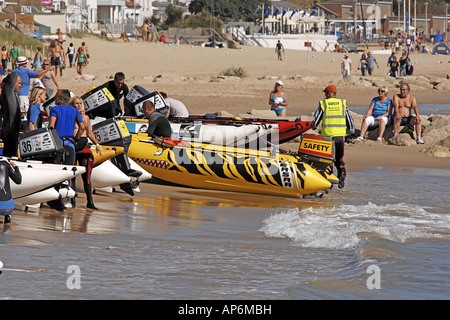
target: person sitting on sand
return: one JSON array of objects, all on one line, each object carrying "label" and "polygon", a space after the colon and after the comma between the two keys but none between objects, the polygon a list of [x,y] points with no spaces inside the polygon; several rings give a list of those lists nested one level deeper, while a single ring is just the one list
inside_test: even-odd
[{"label": "person sitting on sand", "polygon": [[[406,83],[402,83],[400,87],[400,93],[394,96],[393,100],[394,110],[394,137],[397,136],[400,130],[400,126],[404,126],[408,124],[415,126],[416,136],[416,140],[417,144],[423,144],[424,142],[421,137],[421,120],[418,109],[416,98],[410,94],[410,86]],[[414,110],[415,115],[411,115],[411,110]]]},{"label": "person sitting on sand", "polygon": [[364,141],[364,136],[368,129],[374,128],[379,126],[379,135],[377,139],[378,142],[382,142],[382,138],[386,127],[389,121],[389,116],[391,112],[393,104],[391,99],[387,97],[388,89],[385,85],[378,88],[378,97],[374,97],[371,102],[368,110],[365,116],[363,116],[363,123],[362,121],[360,136],[354,140],[357,141]]},{"label": "person sitting on sand", "polygon": [[155,106],[150,100],[146,100],[143,104],[143,112],[145,116],[149,118],[149,123],[147,132],[149,136],[154,136],[167,138],[172,136],[172,129],[170,123],[165,115],[159,112],[155,111]]},{"label": "person sitting on sand", "polygon": [[278,116],[286,116],[286,108],[288,104],[288,101],[287,96],[283,89],[283,82],[279,79],[275,84],[275,86],[269,97],[269,105],[271,106],[271,110],[273,110],[277,115]]}]

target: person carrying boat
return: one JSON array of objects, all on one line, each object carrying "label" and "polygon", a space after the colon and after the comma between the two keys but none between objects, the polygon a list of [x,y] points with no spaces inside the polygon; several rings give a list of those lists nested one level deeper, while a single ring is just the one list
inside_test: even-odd
[{"label": "person carrying boat", "polygon": [[4,144],[3,147],[3,156],[16,157],[18,153],[18,146],[19,142],[18,140],[21,127],[21,118],[20,101],[17,94],[22,85],[22,80],[18,72],[12,72],[4,78],[1,84],[1,89],[0,100],[2,119],[1,138]]},{"label": "person carrying boat", "polygon": [[168,98],[166,93],[164,92],[160,92],[161,95],[164,99],[165,103],[169,106],[169,110],[166,117],[184,118],[189,117],[189,112],[187,108],[184,103],[178,100],[169,97]]},{"label": "person carrying boat", "polygon": [[4,215],[4,224],[12,222],[10,216],[15,207],[15,203],[12,196],[10,185],[10,179],[17,184],[21,184],[22,178],[19,168],[14,162],[10,161],[3,157],[0,161],[0,215]]},{"label": "person carrying boat", "polygon": [[271,110],[273,110],[277,115],[278,116],[286,116],[286,108],[288,104],[287,96],[283,89],[283,82],[279,79],[275,84],[275,86],[269,97],[269,105],[271,106]]},{"label": "person carrying boat", "polygon": [[346,171],[344,159],[344,148],[345,138],[348,128],[351,134],[355,134],[355,126],[351,115],[346,104],[346,100],[336,98],[337,90],[334,85],[328,85],[323,91],[325,94],[325,99],[320,102],[313,119],[312,128],[316,129],[321,120],[322,123],[321,135],[332,137],[335,143],[335,150],[336,150],[334,163],[337,169],[337,176],[339,180],[338,186],[341,190],[345,185]]},{"label": "person carrying boat", "polygon": [[42,104],[46,101],[46,91],[45,87],[41,84],[37,84],[32,90],[30,94],[29,103],[30,107],[27,114],[28,124],[28,130],[32,131],[39,128],[42,128],[42,123],[43,117],[40,109]]},{"label": "person carrying boat", "polygon": [[[123,72],[118,72],[114,75],[114,79],[105,83],[104,84],[103,86],[109,90],[109,91],[118,103],[120,103],[121,98],[125,96],[129,93],[129,89],[127,85],[125,83],[125,76]],[[112,110],[113,116],[115,116],[119,115],[119,110]],[[123,115],[124,112],[125,111],[121,111]],[[121,110],[123,110],[122,106]]]},{"label": "person carrying boat", "polygon": [[[70,97],[70,91],[66,89],[59,89],[55,97],[55,106],[51,108],[50,113],[49,127],[53,127],[57,132],[63,144],[65,151],[63,159],[55,159],[56,164],[62,162],[65,164],[73,165],[75,162],[75,145],[85,130],[85,125],[79,111],[68,104]],[[78,125],[78,129],[74,135],[76,123]]]},{"label": "person carrying boat", "polygon": [[147,132],[149,136],[155,136],[167,138],[171,137],[172,133],[172,129],[170,123],[165,115],[159,112],[156,112],[154,104],[150,100],[146,100],[143,104],[143,112],[145,116],[149,118],[149,123]]},{"label": "person carrying boat", "polygon": [[[101,148],[95,136],[92,131],[90,119],[85,113],[84,101],[79,97],[75,96],[70,99],[69,104],[80,112],[82,118],[86,129],[81,136],[75,145],[76,159],[79,165],[86,167],[86,172],[81,175],[87,202],[86,207],[94,210],[98,210],[94,203],[92,193],[91,175],[94,164],[94,155],[90,148],[89,140],[96,144],[96,152],[102,156]],[[71,199],[72,207],[75,207],[75,198]],[[75,191],[75,177],[72,182],[73,187]],[[74,135],[78,129],[78,125],[75,125],[75,128]]]}]

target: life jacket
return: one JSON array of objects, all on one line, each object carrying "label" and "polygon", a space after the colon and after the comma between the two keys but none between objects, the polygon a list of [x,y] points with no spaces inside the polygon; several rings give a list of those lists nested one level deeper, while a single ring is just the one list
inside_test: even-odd
[{"label": "life jacket", "polygon": [[322,123],[322,129],[321,134],[325,136],[335,137],[338,136],[345,136],[347,131],[346,126],[346,111],[347,107],[346,104],[346,100],[339,99],[335,98],[329,98],[320,102],[320,106],[323,112]]}]

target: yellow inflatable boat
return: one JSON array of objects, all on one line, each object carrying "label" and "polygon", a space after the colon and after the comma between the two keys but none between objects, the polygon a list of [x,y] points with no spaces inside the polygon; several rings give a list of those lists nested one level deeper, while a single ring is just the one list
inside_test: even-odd
[{"label": "yellow inflatable boat", "polygon": [[277,152],[265,151],[197,143],[193,142],[186,142],[172,138],[164,140],[150,137],[144,133],[134,134],[127,154],[144,169],[157,178],[165,181],[191,187],[218,190],[271,195],[275,196],[296,197],[315,193],[329,189],[337,180],[336,176],[314,168],[296,155],[281,154]]}]

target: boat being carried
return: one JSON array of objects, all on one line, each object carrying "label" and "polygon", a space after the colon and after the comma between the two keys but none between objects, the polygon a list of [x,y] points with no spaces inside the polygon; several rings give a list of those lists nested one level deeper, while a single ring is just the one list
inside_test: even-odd
[{"label": "boat being carried", "polygon": [[[203,123],[198,121],[194,122],[170,122],[173,134],[184,141],[191,142],[199,142],[216,144],[221,145],[233,145],[238,146],[250,143],[258,139],[271,139],[272,135],[278,135],[278,124],[272,124],[268,125],[264,124],[235,124],[231,123],[220,125],[212,123]],[[148,119],[123,117],[122,118],[130,133],[137,133],[141,132],[146,133],[148,128]]]},{"label": "boat being carried", "polygon": [[[189,126],[191,132],[184,137],[180,135],[181,139],[193,141],[192,134],[200,129],[201,125],[211,124],[220,125],[228,125],[228,127],[211,129],[207,128],[200,130],[205,131],[216,130],[215,134],[201,134],[205,137],[214,135],[224,137],[224,139],[216,139],[215,141],[221,144],[228,144],[227,135],[226,131],[234,131],[234,135],[231,139],[246,137],[248,141],[265,135],[268,141],[275,144],[287,142],[299,136],[310,129],[312,125],[311,121],[302,121],[298,119],[292,121],[285,119],[267,119],[251,118],[219,117],[214,114],[206,114],[204,115],[193,115],[185,118],[169,117],[174,132],[180,131],[186,133],[183,129]],[[144,115],[142,109],[143,103],[148,100],[154,104],[156,111],[166,115],[169,109],[163,98],[158,91],[149,92],[145,88],[135,85],[125,97],[124,102],[127,112],[127,116],[122,118],[127,122],[134,122],[129,128],[130,132],[138,132],[137,125],[141,120]],[[239,126],[239,130],[230,129],[230,126]],[[254,128],[243,128],[244,125],[250,125]],[[210,143],[206,138],[200,141]],[[252,135],[249,133],[255,131]],[[176,123],[179,127],[175,126]]]},{"label": "boat being carried", "polygon": [[144,133],[133,135],[128,153],[130,157],[144,169],[160,180],[191,187],[207,189],[299,198],[303,195],[316,194],[331,188],[338,180],[328,169],[334,158],[334,142],[318,135],[314,144],[323,146],[320,153],[308,154],[308,148],[314,149],[313,144],[306,144],[301,153],[295,155],[279,153],[277,148],[262,149],[258,150],[202,143],[188,142],[174,138],[158,138],[150,137]]},{"label": "boat being carried", "polygon": [[225,124],[232,125],[259,125],[274,129],[271,135],[269,136],[268,141],[277,144],[277,143],[281,144],[291,140],[299,136],[303,133],[312,128],[312,121],[302,121],[299,119],[294,120],[280,119],[241,118],[237,117],[220,117],[213,114],[206,114],[204,115],[194,115],[184,118],[169,117],[169,121],[173,123],[191,123],[214,124],[221,125]]}]

